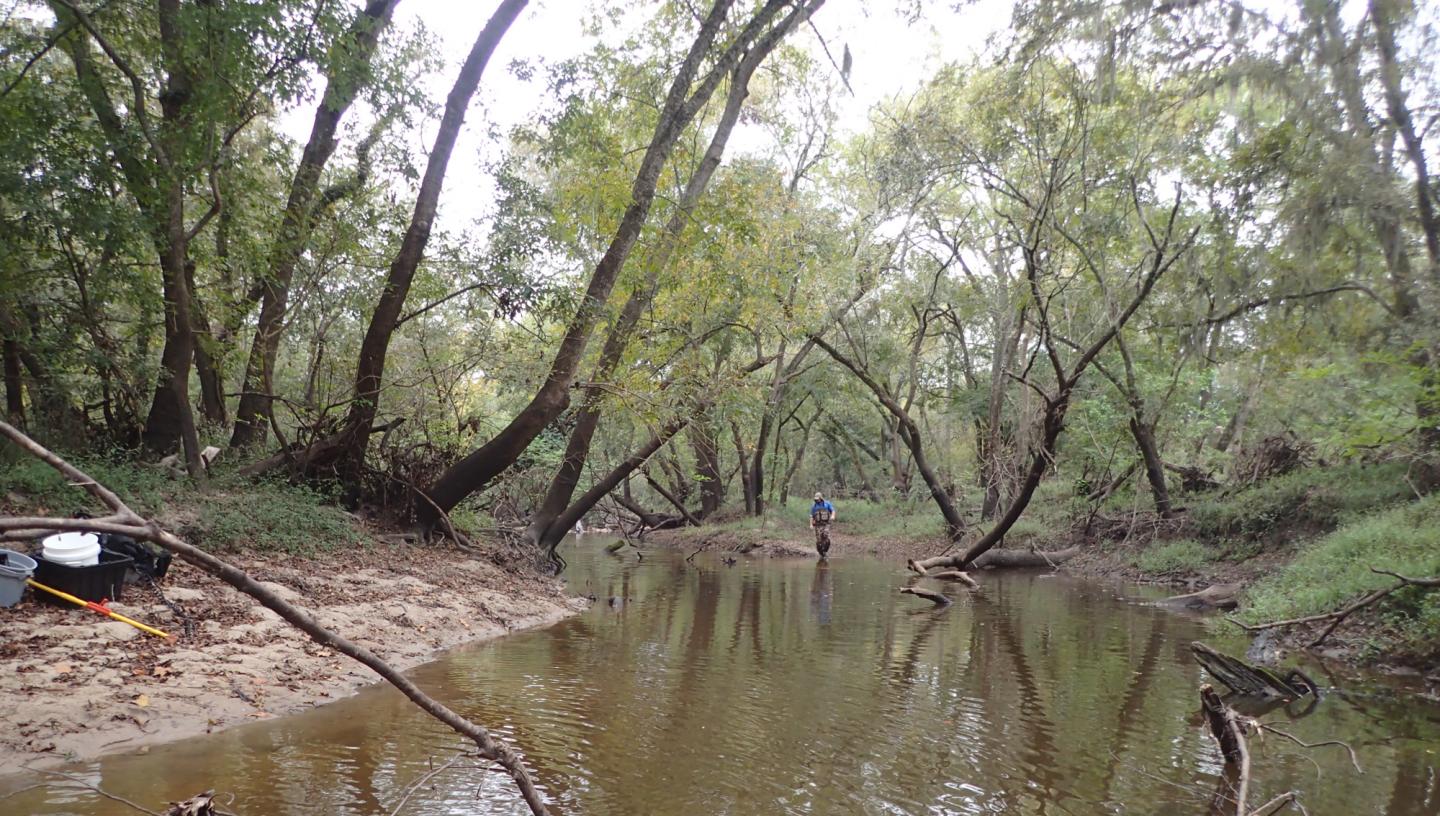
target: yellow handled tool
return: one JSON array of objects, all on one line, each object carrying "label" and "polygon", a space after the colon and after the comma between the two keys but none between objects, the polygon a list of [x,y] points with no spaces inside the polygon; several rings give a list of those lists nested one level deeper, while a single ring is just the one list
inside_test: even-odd
[{"label": "yellow handled tool", "polygon": [[41,584],[32,579],[27,579],[27,583],[37,589],[42,590],[65,600],[135,627],[145,632],[167,639],[172,636],[158,629],[149,626],[113,611],[103,604],[84,600],[68,593]]}]

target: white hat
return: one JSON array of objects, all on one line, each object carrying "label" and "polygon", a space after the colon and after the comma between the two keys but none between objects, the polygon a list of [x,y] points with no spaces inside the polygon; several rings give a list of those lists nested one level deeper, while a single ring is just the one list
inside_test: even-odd
[{"label": "white hat", "polygon": [[814,501],[822,501],[824,497],[821,492],[816,492],[814,496]]}]

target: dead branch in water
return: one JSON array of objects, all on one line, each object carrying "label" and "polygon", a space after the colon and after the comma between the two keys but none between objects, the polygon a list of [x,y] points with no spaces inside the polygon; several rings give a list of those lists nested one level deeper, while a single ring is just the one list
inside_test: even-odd
[{"label": "dead branch in water", "polygon": [[973,589],[979,589],[979,584],[965,572],[956,570],[948,570],[942,572],[927,574],[925,577],[938,580],[952,581],[964,584]]},{"label": "dead branch in water", "polygon": [[509,745],[493,736],[487,729],[463,717],[425,693],[413,681],[367,649],[319,624],[309,612],[293,605],[237,567],[186,542],[161,527],[158,522],[138,516],[118,495],[6,422],[0,421],[0,433],[24,450],[57,470],[75,485],[83,488],[108,508],[111,514],[97,519],[66,519],[42,517],[0,519],[0,540],[22,538],[33,532],[68,530],[114,533],[152,542],[255,599],[321,645],[345,655],[370,668],[427,713],[476,744],[482,757],[497,762],[512,778],[535,816],[545,816],[549,812],[518,754]]},{"label": "dead branch in water", "polygon": [[1427,588],[1440,588],[1440,577],[1411,578],[1392,571],[1375,568],[1371,566],[1370,571],[1377,574],[1387,575],[1398,579],[1398,583],[1369,593],[1339,610],[1328,613],[1260,624],[1246,624],[1232,618],[1226,619],[1248,632],[1256,632],[1269,629],[1293,626],[1330,620],[1329,624],[1306,648],[1315,648],[1325,641],[1345,619],[1354,613],[1379,601],[1394,592],[1407,586],[1417,586]]},{"label": "dead branch in water", "polygon": [[949,598],[941,593],[926,589],[917,587],[910,586],[900,589],[900,594],[909,594],[929,600],[938,607],[949,606],[952,602]]},{"label": "dead branch in water", "polygon": [[1348,743],[1338,740],[1327,740],[1314,743],[1307,743],[1287,732],[1265,723],[1261,723],[1257,721],[1255,725],[1261,731],[1272,733],[1287,739],[1296,744],[1307,749],[1333,745],[1345,748],[1357,773],[1364,774],[1356,753]]}]

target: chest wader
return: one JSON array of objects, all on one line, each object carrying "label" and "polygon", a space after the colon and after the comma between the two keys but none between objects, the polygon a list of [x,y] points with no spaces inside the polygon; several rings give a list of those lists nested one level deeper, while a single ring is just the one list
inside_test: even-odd
[{"label": "chest wader", "polygon": [[830,532],[831,512],[823,508],[812,513],[815,524],[816,546],[817,551],[822,558],[826,557],[831,546]]}]

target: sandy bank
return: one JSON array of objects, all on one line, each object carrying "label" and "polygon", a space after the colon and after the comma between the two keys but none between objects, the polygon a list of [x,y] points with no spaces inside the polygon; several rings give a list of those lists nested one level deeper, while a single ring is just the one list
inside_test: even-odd
[{"label": "sandy bank", "polygon": [[[168,642],[82,609],[48,606],[29,596],[18,606],[0,611],[0,737],[0,768],[9,771],[95,757],[222,729],[235,724],[296,712],[349,694],[379,679],[364,667],[315,644],[256,602],[189,566],[176,563],[161,588],[181,614],[166,606],[152,587],[131,585],[113,609],[176,635]],[[584,602],[567,597],[558,581],[514,574],[450,549],[380,545],[310,558],[291,556],[232,556],[234,562],[314,614],[319,621],[372,650],[399,668],[412,667],[451,647],[557,621],[582,609]]]}]

